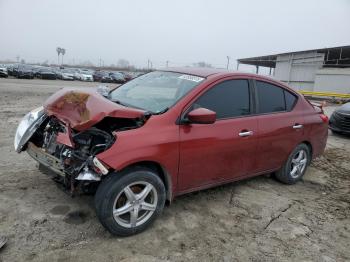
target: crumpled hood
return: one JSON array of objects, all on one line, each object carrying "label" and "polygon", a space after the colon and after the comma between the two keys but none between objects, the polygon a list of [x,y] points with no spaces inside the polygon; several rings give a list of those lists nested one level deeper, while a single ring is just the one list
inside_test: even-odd
[{"label": "crumpled hood", "polygon": [[92,89],[88,90],[84,89],[61,89],[46,100],[44,106],[45,113],[50,116],[54,116],[72,128],[81,131],[91,127],[106,117],[127,118],[140,118],[144,117],[145,111],[137,109],[125,107],[115,103],[102,96]]}]

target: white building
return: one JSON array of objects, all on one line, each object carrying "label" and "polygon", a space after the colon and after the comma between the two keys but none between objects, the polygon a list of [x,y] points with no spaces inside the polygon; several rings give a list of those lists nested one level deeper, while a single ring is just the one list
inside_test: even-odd
[{"label": "white building", "polygon": [[251,65],[256,67],[256,72],[259,73],[259,67],[266,67],[270,68],[270,73],[275,78],[288,84],[295,89],[300,90],[345,93],[350,95],[350,46],[342,46],[340,47],[335,47],[302,51],[286,53],[257,57],[238,59],[237,69],[241,63],[242,64]]}]

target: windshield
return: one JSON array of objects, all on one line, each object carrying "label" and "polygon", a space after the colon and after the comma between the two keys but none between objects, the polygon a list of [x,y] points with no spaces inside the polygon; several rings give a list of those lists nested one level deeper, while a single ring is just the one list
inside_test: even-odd
[{"label": "windshield", "polygon": [[180,73],[155,71],[141,76],[126,83],[110,93],[110,98],[111,100],[127,106],[139,108],[154,113],[160,113],[165,111],[173,105],[192,89],[204,80],[204,78]]}]

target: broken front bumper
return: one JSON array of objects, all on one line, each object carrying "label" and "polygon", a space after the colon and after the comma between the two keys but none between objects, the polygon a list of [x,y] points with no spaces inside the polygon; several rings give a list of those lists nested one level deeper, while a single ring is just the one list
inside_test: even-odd
[{"label": "broken front bumper", "polygon": [[56,174],[64,177],[65,175],[63,168],[59,159],[47,153],[42,149],[38,147],[31,142],[29,142],[26,150],[27,152],[32,158],[52,171]]}]

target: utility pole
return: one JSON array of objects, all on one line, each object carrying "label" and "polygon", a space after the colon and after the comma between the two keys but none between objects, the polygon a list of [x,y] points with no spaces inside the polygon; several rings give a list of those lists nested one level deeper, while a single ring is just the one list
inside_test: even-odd
[{"label": "utility pole", "polygon": [[166,62],[166,67],[168,67],[169,63],[168,59]]},{"label": "utility pole", "polygon": [[17,63],[19,63],[20,56],[18,54],[16,57]]},{"label": "utility pole", "polygon": [[62,60],[62,67],[63,65],[63,58],[65,54],[66,50],[63,48],[61,48]]},{"label": "utility pole", "polygon": [[229,67],[230,57],[228,55],[227,58],[227,70]]},{"label": "utility pole", "polygon": [[57,64],[59,67],[59,56],[62,50],[59,46],[58,48],[57,46],[56,51],[58,55],[58,59],[57,62],[58,60]]}]

